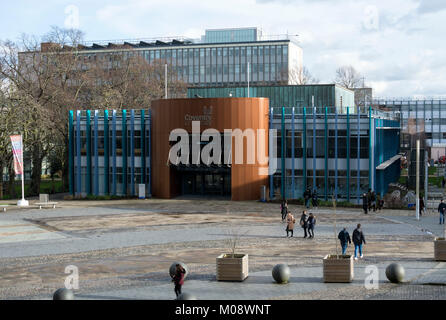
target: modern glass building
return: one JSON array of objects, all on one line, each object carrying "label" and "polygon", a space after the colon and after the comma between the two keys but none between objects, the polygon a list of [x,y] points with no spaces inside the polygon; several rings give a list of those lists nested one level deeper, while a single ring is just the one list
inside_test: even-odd
[{"label": "modern glass building", "polygon": [[[92,110],[69,112],[69,142],[70,192],[74,195],[137,195],[137,184],[145,184],[147,196],[158,192],[165,197],[196,192],[205,195],[225,194],[235,199],[243,194],[250,199],[259,191],[259,183],[268,186],[270,198],[302,198],[305,188],[317,189],[320,198],[328,200],[333,196],[339,201],[359,202],[361,194],[370,188],[382,195],[387,192],[388,184],[397,181],[400,175],[399,132],[399,122],[390,114],[369,109],[365,112],[355,112],[355,107],[345,107],[345,113],[338,113],[335,107],[292,107],[268,108],[268,102],[261,102],[265,112],[260,112],[248,98],[204,99],[164,99],[160,105],[157,117],[153,117],[151,110],[96,111]],[[269,139],[267,143],[270,157],[276,152],[277,171],[265,179],[255,176],[249,166],[216,166],[202,163],[198,165],[170,167],[163,155],[170,149],[169,141],[164,141],[169,135],[164,131],[169,123],[172,128],[189,128],[191,124],[188,119],[202,119],[204,111],[208,123],[201,126],[217,127],[222,133],[224,128],[237,129],[242,124],[249,128],[255,119],[263,119],[267,129],[276,129],[278,139]],[[166,175],[153,174],[167,169],[170,176],[167,181]],[[246,183],[245,177],[252,175],[253,183]],[[200,148],[205,148],[208,142],[200,142]],[[170,111],[165,111],[164,104],[169,104]],[[164,191],[154,191],[153,185]],[[275,163],[270,159],[269,167]]]},{"label": "modern glass building", "polygon": [[272,108],[270,112],[270,127],[278,130],[277,156],[279,160],[277,164],[278,170],[270,179],[270,198],[283,197],[287,199],[302,198],[305,188],[316,189],[320,198],[327,200],[333,196],[339,201],[359,202],[362,193],[366,192],[369,188],[382,195],[387,192],[388,184],[397,181],[400,175],[399,134],[399,123],[392,115],[373,110],[370,106],[366,112],[355,112],[355,107],[347,107],[344,114],[337,113],[335,108],[325,107],[317,107],[291,108],[284,107],[280,108]]},{"label": "modern glass building", "polygon": [[218,87],[202,88],[189,88],[187,94],[188,98],[200,97],[204,98],[219,97],[265,97],[269,98],[270,106],[274,108],[274,112],[278,112],[279,108],[286,106],[293,106],[299,108],[307,107],[313,105],[319,107],[330,106],[330,108],[336,107],[337,113],[346,113],[346,106],[355,106],[355,96],[353,91],[335,84],[313,84],[309,85],[291,85],[249,86],[249,95],[247,86],[241,87],[226,87],[222,88]]},{"label": "modern glass building", "polygon": [[[142,57],[149,63],[156,61],[167,64],[173,72],[169,72],[170,80],[182,80],[189,86],[238,86],[247,85],[248,77],[251,84],[267,85],[274,84],[293,84],[289,74],[302,67],[302,50],[293,39],[273,40],[258,41],[256,28],[237,29],[207,30],[203,42],[194,42],[190,40],[183,40],[171,39],[167,41],[158,40],[150,42],[145,41],[116,43],[94,43],[88,46],[84,45],[78,47],[77,53],[85,56],[81,69],[88,69],[88,65],[100,61],[108,68],[119,68],[122,60],[134,55]],[[44,52],[54,44],[48,43],[42,43],[40,51]]]},{"label": "modern glass building", "polygon": [[254,28],[239,28],[217,29],[209,29],[205,30],[205,34],[202,38],[202,43],[221,43],[228,42],[226,43],[241,42],[251,42],[259,40],[257,28],[253,27]]},{"label": "modern glass building", "polygon": [[101,111],[95,110],[69,111],[69,187],[70,193],[77,196],[96,195],[138,195],[137,184],[146,184],[146,194],[150,195],[151,178],[150,163],[151,159],[150,134],[151,123],[150,110],[107,110]]},{"label": "modern glass building", "polygon": [[425,140],[425,145],[428,149],[430,158],[436,160],[441,156],[445,155],[446,143],[446,100],[437,99],[421,100],[390,100],[380,99],[374,101],[374,106],[392,111],[400,118],[401,126],[401,149],[408,152],[412,146],[410,144],[410,133],[421,133]]}]

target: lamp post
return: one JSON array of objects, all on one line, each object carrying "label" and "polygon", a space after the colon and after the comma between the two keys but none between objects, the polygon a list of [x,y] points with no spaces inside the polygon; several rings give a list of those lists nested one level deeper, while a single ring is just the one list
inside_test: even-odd
[{"label": "lamp post", "polygon": [[416,219],[419,220],[419,204],[420,206],[419,199],[419,195],[420,171],[419,163],[420,161],[420,141],[421,140],[417,139],[416,144]]}]

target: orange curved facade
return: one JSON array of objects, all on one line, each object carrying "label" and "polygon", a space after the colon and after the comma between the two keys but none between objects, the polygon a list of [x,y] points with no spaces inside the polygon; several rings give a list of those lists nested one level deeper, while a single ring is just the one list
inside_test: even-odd
[{"label": "orange curved facade", "polygon": [[[268,184],[268,163],[258,155],[258,149],[261,142],[261,153],[267,156],[269,152],[268,147],[268,136],[269,124],[268,120],[269,102],[268,98],[197,98],[193,99],[165,99],[153,101],[151,106],[152,112],[152,195],[161,198],[171,198],[181,194],[181,188],[178,174],[170,163],[168,158],[171,145],[169,138],[171,131],[178,128],[185,129],[188,133],[192,133],[192,121],[200,120],[200,132],[212,128],[222,133],[227,129],[244,131],[251,128],[255,133],[255,152],[254,163],[249,164],[247,154],[247,138],[243,138],[243,161],[240,165],[235,163],[235,146],[234,139],[232,144],[231,185],[231,200],[260,200],[260,187]],[[258,129],[264,129],[266,140],[258,141]],[[252,156],[252,148],[250,152]]]}]

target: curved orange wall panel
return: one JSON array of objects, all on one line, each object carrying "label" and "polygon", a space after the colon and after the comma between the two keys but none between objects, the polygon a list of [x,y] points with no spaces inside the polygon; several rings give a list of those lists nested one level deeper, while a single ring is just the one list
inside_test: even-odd
[{"label": "curved orange wall panel", "polygon": [[[257,141],[257,129],[265,129],[265,151],[268,155],[268,118],[269,102],[268,98],[196,98],[194,99],[160,99],[152,102],[152,193],[155,197],[164,198],[171,198],[180,194],[181,187],[180,182],[173,169],[169,167],[168,157],[170,148],[169,137],[171,130],[181,127],[191,133],[192,129],[190,117],[205,116],[208,121],[200,121],[200,132],[212,127],[222,133],[226,129],[251,129],[255,130]],[[268,175],[259,175],[259,168],[268,168],[268,164],[260,164],[255,154],[255,164],[247,164],[246,157],[246,139],[244,139],[243,150],[244,159],[243,164],[235,164],[234,141],[232,149],[231,182],[231,200],[258,200],[260,196],[260,187],[268,184]]]}]

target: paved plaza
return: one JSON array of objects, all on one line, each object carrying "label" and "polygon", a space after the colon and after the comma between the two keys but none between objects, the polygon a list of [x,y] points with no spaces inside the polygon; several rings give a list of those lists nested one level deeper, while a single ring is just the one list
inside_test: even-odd
[{"label": "paved plaza", "polygon": [[[233,202],[225,200],[187,199],[163,200],[148,199],[144,200],[90,201],[60,201],[58,208],[12,208],[0,214],[0,299],[51,299],[53,291],[64,286],[66,266],[75,265],[79,271],[79,289],[75,291],[77,299],[139,299],[170,300],[175,298],[173,286],[167,271],[173,261],[184,261],[191,270],[182,289],[202,300],[242,299],[247,300],[280,299],[446,299],[446,263],[433,261],[433,240],[435,236],[443,236],[443,225],[438,225],[438,217],[434,212],[430,212],[417,221],[412,210],[385,210],[367,215],[357,208],[327,208],[311,209],[318,219],[314,239],[303,239],[303,230],[297,224],[293,238],[285,238],[285,224],[280,221],[279,203]],[[330,284],[322,282],[322,258],[339,250],[333,235],[345,226],[351,234],[357,223],[361,222],[367,243],[364,248],[364,258],[355,262],[354,282],[346,284]],[[249,277],[243,282],[216,282],[216,256],[228,251],[227,241],[235,232],[240,236],[238,251],[249,254]],[[406,271],[405,282],[401,284],[391,284],[386,280],[385,269],[393,261],[403,265]],[[270,270],[278,263],[287,263],[292,274],[289,283],[280,285],[273,282]],[[371,289],[366,288],[371,265],[378,267],[378,286]],[[298,220],[303,207],[290,205],[291,210]],[[349,246],[348,253],[353,253],[353,247]]]}]

